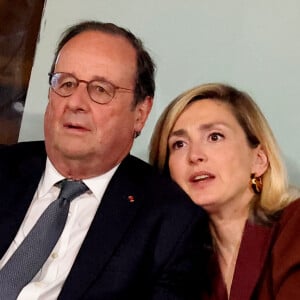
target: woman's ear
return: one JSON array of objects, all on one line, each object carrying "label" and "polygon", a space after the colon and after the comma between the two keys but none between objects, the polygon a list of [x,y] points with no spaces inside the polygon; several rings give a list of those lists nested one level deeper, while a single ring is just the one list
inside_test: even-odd
[{"label": "woman's ear", "polygon": [[266,171],[267,170],[269,165],[269,161],[267,155],[265,151],[260,144],[254,150],[254,156],[252,169],[252,173],[255,174],[256,177],[262,176]]}]

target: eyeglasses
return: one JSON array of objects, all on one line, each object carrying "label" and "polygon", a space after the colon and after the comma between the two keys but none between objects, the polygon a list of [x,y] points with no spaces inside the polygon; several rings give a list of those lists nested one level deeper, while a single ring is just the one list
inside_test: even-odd
[{"label": "eyeglasses", "polygon": [[57,94],[62,97],[68,97],[72,95],[76,90],[81,82],[86,83],[87,85],[87,90],[90,97],[93,101],[99,104],[106,104],[110,102],[114,97],[117,90],[125,92],[134,92],[134,90],[117,86],[107,81],[101,80],[97,80],[87,81],[78,79],[73,75],[69,73],[58,72],[56,73],[49,73],[49,83],[52,90]]}]

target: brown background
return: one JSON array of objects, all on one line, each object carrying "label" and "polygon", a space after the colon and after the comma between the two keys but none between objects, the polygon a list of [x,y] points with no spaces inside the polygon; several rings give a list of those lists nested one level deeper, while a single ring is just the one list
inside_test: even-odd
[{"label": "brown background", "polygon": [[39,31],[44,4],[45,0],[0,0],[0,144],[9,144],[17,142],[18,138],[26,95]]}]

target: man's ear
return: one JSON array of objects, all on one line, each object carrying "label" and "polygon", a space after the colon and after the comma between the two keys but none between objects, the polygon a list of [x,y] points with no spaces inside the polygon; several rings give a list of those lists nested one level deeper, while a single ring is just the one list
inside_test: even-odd
[{"label": "man's ear", "polygon": [[135,124],[134,128],[136,132],[141,132],[144,126],[150,112],[153,104],[153,97],[147,96],[144,100],[144,101],[137,104],[135,108]]},{"label": "man's ear", "polygon": [[268,169],[269,163],[267,155],[265,151],[260,144],[254,150],[254,156],[252,169],[252,173],[254,173],[256,177],[262,176],[266,171]]}]

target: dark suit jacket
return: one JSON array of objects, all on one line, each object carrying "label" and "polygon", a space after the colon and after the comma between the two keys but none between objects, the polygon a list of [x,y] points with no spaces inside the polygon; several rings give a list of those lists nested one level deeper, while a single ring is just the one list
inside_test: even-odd
[{"label": "dark suit jacket", "polygon": [[[206,279],[205,264],[207,257],[203,248],[204,241],[207,237],[208,228],[206,214],[190,200],[173,182],[158,176],[149,165],[134,157],[129,155],[121,164],[111,180],[78,255],[60,294],[59,299],[103,299],[107,300],[126,299],[130,300],[139,299],[198,299],[198,292]],[[32,199],[44,169],[45,165],[46,155],[43,142],[30,142],[5,147],[0,150],[0,257],[2,257],[17,233]],[[128,196],[133,196],[136,201],[130,202]]]},{"label": "dark suit jacket", "polygon": [[203,299],[220,300],[300,300],[300,198],[285,208],[276,222],[271,226],[265,226],[254,224],[248,221],[245,227],[238,257],[230,294],[230,298],[228,298],[224,282],[223,281],[214,255],[212,260],[211,267],[214,273],[211,277],[213,280],[212,295]]}]

